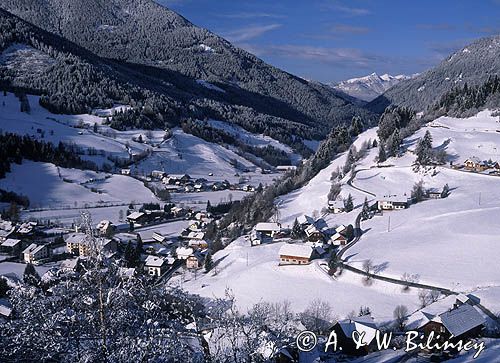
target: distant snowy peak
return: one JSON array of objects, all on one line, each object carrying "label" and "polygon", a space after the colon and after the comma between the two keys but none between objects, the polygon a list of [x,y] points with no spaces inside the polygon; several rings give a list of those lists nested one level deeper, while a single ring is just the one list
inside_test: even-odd
[{"label": "distant snowy peak", "polygon": [[354,78],[338,83],[332,87],[351,96],[368,102],[374,99],[391,87],[403,80],[412,78],[416,75],[409,76],[405,75],[399,75],[393,76],[386,73],[380,76],[375,73],[373,73],[367,76],[358,78]]}]

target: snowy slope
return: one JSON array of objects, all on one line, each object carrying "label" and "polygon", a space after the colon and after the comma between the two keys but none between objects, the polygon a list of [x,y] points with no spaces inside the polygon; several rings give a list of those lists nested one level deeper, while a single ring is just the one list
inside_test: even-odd
[{"label": "snowy slope", "polygon": [[412,78],[413,76],[400,75],[394,76],[387,74],[380,75],[373,73],[367,76],[358,78],[354,78],[338,83],[332,87],[351,96],[368,102],[374,99],[396,84],[403,80]]},{"label": "snowy slope", "polygon": [[418,299],[414,290],[409,293],[402,293],[400,287],[378,282],[367,288],[363,284],[360,277],[346,272],[338,279],[332,279],[316,262],[306,266],[278,266],[278,252],[283,243],[278,243],[253,247],[243,237],[235,241],[223,250],[214,254],[213,260],[217,267],[207,275],[200,273],[196,276],[190,274],[171,280],[193,293],[210,298],[217,297],[224,298],[226,289],[229,288],[235,296],[237,305],[244,310],[261,301],[279,302],[285,300],[289,301],[293,310],[297,312],[303,311],[311,301],[318,298],[330,303],[335,314],[339,317],[344,318],[353,310],[359,310],[360,306],[369,306],[378,322],[390,321],[395,306],[401,303],[405,304],[414,311],[418,306]]},{"label": "snowy slope", "polygon": [[[325,218],[329,224],[342,223],[353,223],[365,196],[371,201],[389,194],[409,195],[414,184],[423,179],[425,187],[441,188],[447,183],[453,191],[447,199],[426,201],[412,206],[404,211],[390,212],[362,223],[365,233],[361,239],[349,252],[356,256],[349,261],[355,266],[360,267],[365,259],[372,259],[375,264],[386,266],[381,274],[398,278],[405,272],[421,275],[419,281],[467,292],[480,288],[500,285],[500,268],[497,262],[500,257],[498,246],[500,211],[500,178],[463,172],[446,167],[438,167],[435,173],[414,173],[412,165],[416,157],[411,152],[419,138],[429,129],[434,139],[433,146],[445,148],[454,163],[462,163],[467,157],[476,156],[485,159],[500,160],[500,138],[498,117],[491,116],[491,111],[484,111],[475,116],[464,120],[445,117],[439,118],[404,141],[409,150],[402,158],[390,158],[385,164],[393,167],[377,168],[374,160],[377,150],[373,148],[366,158],[359,162],[357,175],[353,182],[354,186],[375,193],[376,198],[343,184],[342,196],[352,193],[357,210],[337,215],[329,215]],[[311,214],[326,205],[330,173],[345,162],[345,155],[342,155],[301,189],[282,198],[281,216],[287,226],[301,213]],[[376,136],[373,128],[360,135],[357,143]]]}]

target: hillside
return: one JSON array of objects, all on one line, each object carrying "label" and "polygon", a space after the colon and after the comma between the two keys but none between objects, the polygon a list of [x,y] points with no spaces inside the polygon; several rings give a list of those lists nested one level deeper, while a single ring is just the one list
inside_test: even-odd
[{"label": "hillside", "polygon": [[424,110],[442,96],[456,87],[467,85],[478,85],[487,81],[489,77],[500,73],[500,35],[477,40],[451,55],[444,60],[437,66],[412,79],[401,82],[390,89],[369,103],[366,107],[377,112],[381,112],[390,104],[408,106],[419,112]]},{"label": "hillside", "polygon": [[349,79],[333,85],[332,87],[348,95],[367,102],[371,101],[386,91],[393,86],[404,80],[410,79],[414,76],[399,75],[393,76],[388,74],[384,74],[380,76],[375,73],[370,74],[370,75],[363,77]]},{"label": "hillside", "polygon": [[[156,76],[164,73],[168,83],[172,83],[185,92],[191,92],[192,82],[197,81],[198,87],[210,90],[211,98],[227,103],[248,107],[258,112],[316,128],[315,137],[319,138],[326,135],[333,125],[349,120],[356,114],[368,119],[372,114],[337,96],[328,86],[306,81],[271,66],[245,51],[235,47],[225,40],[206,30],[195,26],[179,15],[149,0],[82,1],[52,0],[42,2],[26,0],[0,0],[0,7],[54,34],[59,35],[101,57],[127,63],[125,65],[139,64],[144,66],[140,71]],[[205,102],[202,107],[212,107],[210,103]]]},{"label": "hillside", "polygon": [[[498,287],[500,272],[495,262],[499,257],[496,240],[500,230],[495,222],[500,216],[497,204],[500,177],[455,170],[445,165],[418,171],[413,170],[415,142],[428,130],[432,135],[435,149],[445,148],[453,164],[461,164],[465,159],[475,155],[481,159],[499,160],[500,156],[498,148],[498,116],[492,116],[492,111],[484,111],[470,118],[440,117],[403,141],[403,156],[390,158],[378,168],[375,160],[377,148],[369,149],[365,157],[357,163],[357,173],[349,186],[349,174],[342,178],[341,198],[353,195],[355,209],[348,213],[322,215],[329,227],[354,223],[366,196],[371,204],[387,195],[409,195],[415,183],[423,179],[424,187],[440,189],[448,183],[452,193],[445,199],[429,200],[414,204],[405,210],[386,212],[360,224],[364,234],[345,255],[348,264],[361,269],[364,261],[370,259],[379,275],[400,279],[404,273],[419,275],[419,282],[485,297],[484,303],[495,312],[498,307]],[[213,256],[218,263],[216,272],[200,276],[184,276],[184,288],[207,297],[223,297],[227,287],[234,293],[237,303],[244,309],[257,300],[272,301],[291,300],[293,310],[300,311],[316,298],[330,302],[339,316],[344,317],[354,308],[369,306],[375,319],[381,322],[389,320],[395,304],[403,303],[412,311],[418,308],[416,289],[401,293],[401,286],[388,284],[378,280],[371,285],[364,285],[361,277],[345,271],[334,280],[325,273],[327,259],[320,259],[307,266],[279,266],[278,252],[283,242],[251,247],[248,240],[240,238]],[[280,221],[284,227],[292,227],[295,219],[303,215],[320,215],[327,205],[331,174],[344,165],[347,156],[345,152],[334,160],[304,187],[278,199]],[[376,139],[377,128],[364,131],[353,144],[359,149],[365,141]]]}]

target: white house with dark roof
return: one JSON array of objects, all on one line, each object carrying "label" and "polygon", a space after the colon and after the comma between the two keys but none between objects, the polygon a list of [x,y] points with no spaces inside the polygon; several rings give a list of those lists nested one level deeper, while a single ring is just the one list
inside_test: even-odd
[{"label": "white house with dark roof", "polygon": [[23,258],[26,263],[33,263],[42,259],[50,257],[49,256],[49,252],[47,246],[43,245],[39,245],[34,243],[29,246],[23,251]]},{"label": "white house with dark roof", "polygon": [[257,224],[254,228],[255,231],[264,235],[266,235],[270,237],[274,237],[275,235],[281,231],[281,224],[273,222],[262,222]]},{"label": "white house with dark roof", "polygon": [[145,263],[145,269],[149,275],[154,276],[160,276],[165,272],[167,264],[166,263],[165,259],[161,257],[151,255],[146,258]]},{"label": "white house with dark roof", "polygon": [[408,208],[410,203],[409,202],[408,197],[404,196],[391,195],[389,196],[385,196],[379,200],[377,202],[377,208],[380,210],[399,210]]}]

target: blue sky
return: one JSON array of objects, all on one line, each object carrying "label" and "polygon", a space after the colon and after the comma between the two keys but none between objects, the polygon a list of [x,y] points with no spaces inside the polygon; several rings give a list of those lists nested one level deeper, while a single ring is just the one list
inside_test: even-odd
[{"label": "blue sky", "polygon": [[277,0],[271,1],[255,0],[251,1],[207,0],[156,0],[162,4],[179,13],[195,24],[208,29],[229,40],[234,44],[255,54],[269,63],[296,75],[325,82],[338,81],[371,73],[410,74],[423,71],[435,65],[449,54],[477,38],[500,33],[500,0],[465,1],[461,0],[420,0],[416,1],[392,0],[323,0],[291,1]]}]

